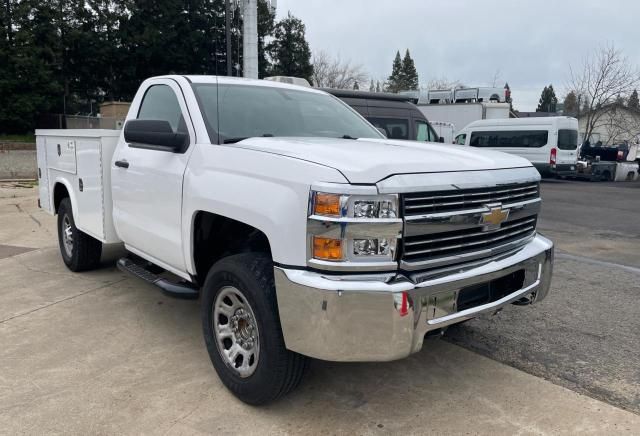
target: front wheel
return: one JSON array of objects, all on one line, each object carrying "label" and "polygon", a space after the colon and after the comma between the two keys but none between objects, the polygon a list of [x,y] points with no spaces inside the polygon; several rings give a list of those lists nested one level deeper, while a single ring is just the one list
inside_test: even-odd
[{"label": "front wheel", "polygon": [[210,358],[223,384],[242,401],[254,405],[264,404],[279,398],[292,390],[300,383],[307,365],[308,358],[286,349],[279,320],[273,275],[273,265],[268,256],[257,253],[244,253],[225,258],[214,265],[208,275],[203,289],[202,312],[203,333]]},{"label": "front wheel", "polygon": [[61,255],[66,266],[71,270],[75,272],[84,271],[97,268],[100,263],[102,247],[102,243],[94,238],[84,233],[77,228],[74,221],[72,208],[70,199],[67,197],[62,200],[58,209],[58,236]]}]

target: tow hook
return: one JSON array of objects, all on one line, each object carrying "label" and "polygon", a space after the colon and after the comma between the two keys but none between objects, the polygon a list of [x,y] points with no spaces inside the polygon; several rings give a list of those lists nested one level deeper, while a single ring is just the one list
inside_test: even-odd
[{"label": "tow hook", "polygon": [[531,294],[527,296],[525,296],[513,302],[512,304],[518,306],[524,306],[532,304],[535,298],[535,294]]},{"label": "tow hook", "polygon": [[444,334],[446,329],[440,328],[426,332],[425,339],[430,339],[432,340],[441,338]]}]

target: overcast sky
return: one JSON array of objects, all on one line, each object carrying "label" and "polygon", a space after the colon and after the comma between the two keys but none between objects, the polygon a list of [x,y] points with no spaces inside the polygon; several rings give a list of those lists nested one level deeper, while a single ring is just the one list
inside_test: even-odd
[{"label": "overcast sky", "polygon": [[323,50],[331,54],[361,64],[372,78],[382,80],[390,74],[392,61],[397,50],[409,49],[417,67],[421,84],[426,85],[430,79],[446,78],[459,81],[469,86],[487,86],[492,84],[495,74],[499,72],[498,86],[508,82],[511,88],[515,108],[524,111],[535,110],[542,88],[549,83],[554,84],[559,98],[563,95],[569,72],[569,64],[576,65],[593,47],[613,42],[634,64],[640,64],[640,0],[443,0],[277,0],[277,17],[286,16],[287,11],[302,19],[307,29],[307,38],[313,51]]}]

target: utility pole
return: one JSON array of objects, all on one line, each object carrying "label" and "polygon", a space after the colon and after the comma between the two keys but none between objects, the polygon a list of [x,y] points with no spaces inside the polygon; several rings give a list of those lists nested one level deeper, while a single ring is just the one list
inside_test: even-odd
[{"label": "utility pole", "polygon": [[226,53],[227,76],[232,76],[232,67],[231,30],[230,4],[230,0],[225,0],[225,25]]},{"label": "utility pole", "polygon": [[241,0],[242,4],[243,18],[243,76],[249,78],[258,79],[258,53],[257,8],[257,0]]}]

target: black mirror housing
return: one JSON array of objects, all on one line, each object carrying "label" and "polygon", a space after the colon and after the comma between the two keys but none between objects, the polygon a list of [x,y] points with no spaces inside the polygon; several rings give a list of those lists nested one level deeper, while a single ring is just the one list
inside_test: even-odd
[{"label": "black mirror housing", "polygon": [[187,134],[173,131],[169,122],[162,120],[130,120],[126,122],[124,129],[124,139],[131,147],[178,153],[184,153],[189,143],[189,137]]}]

